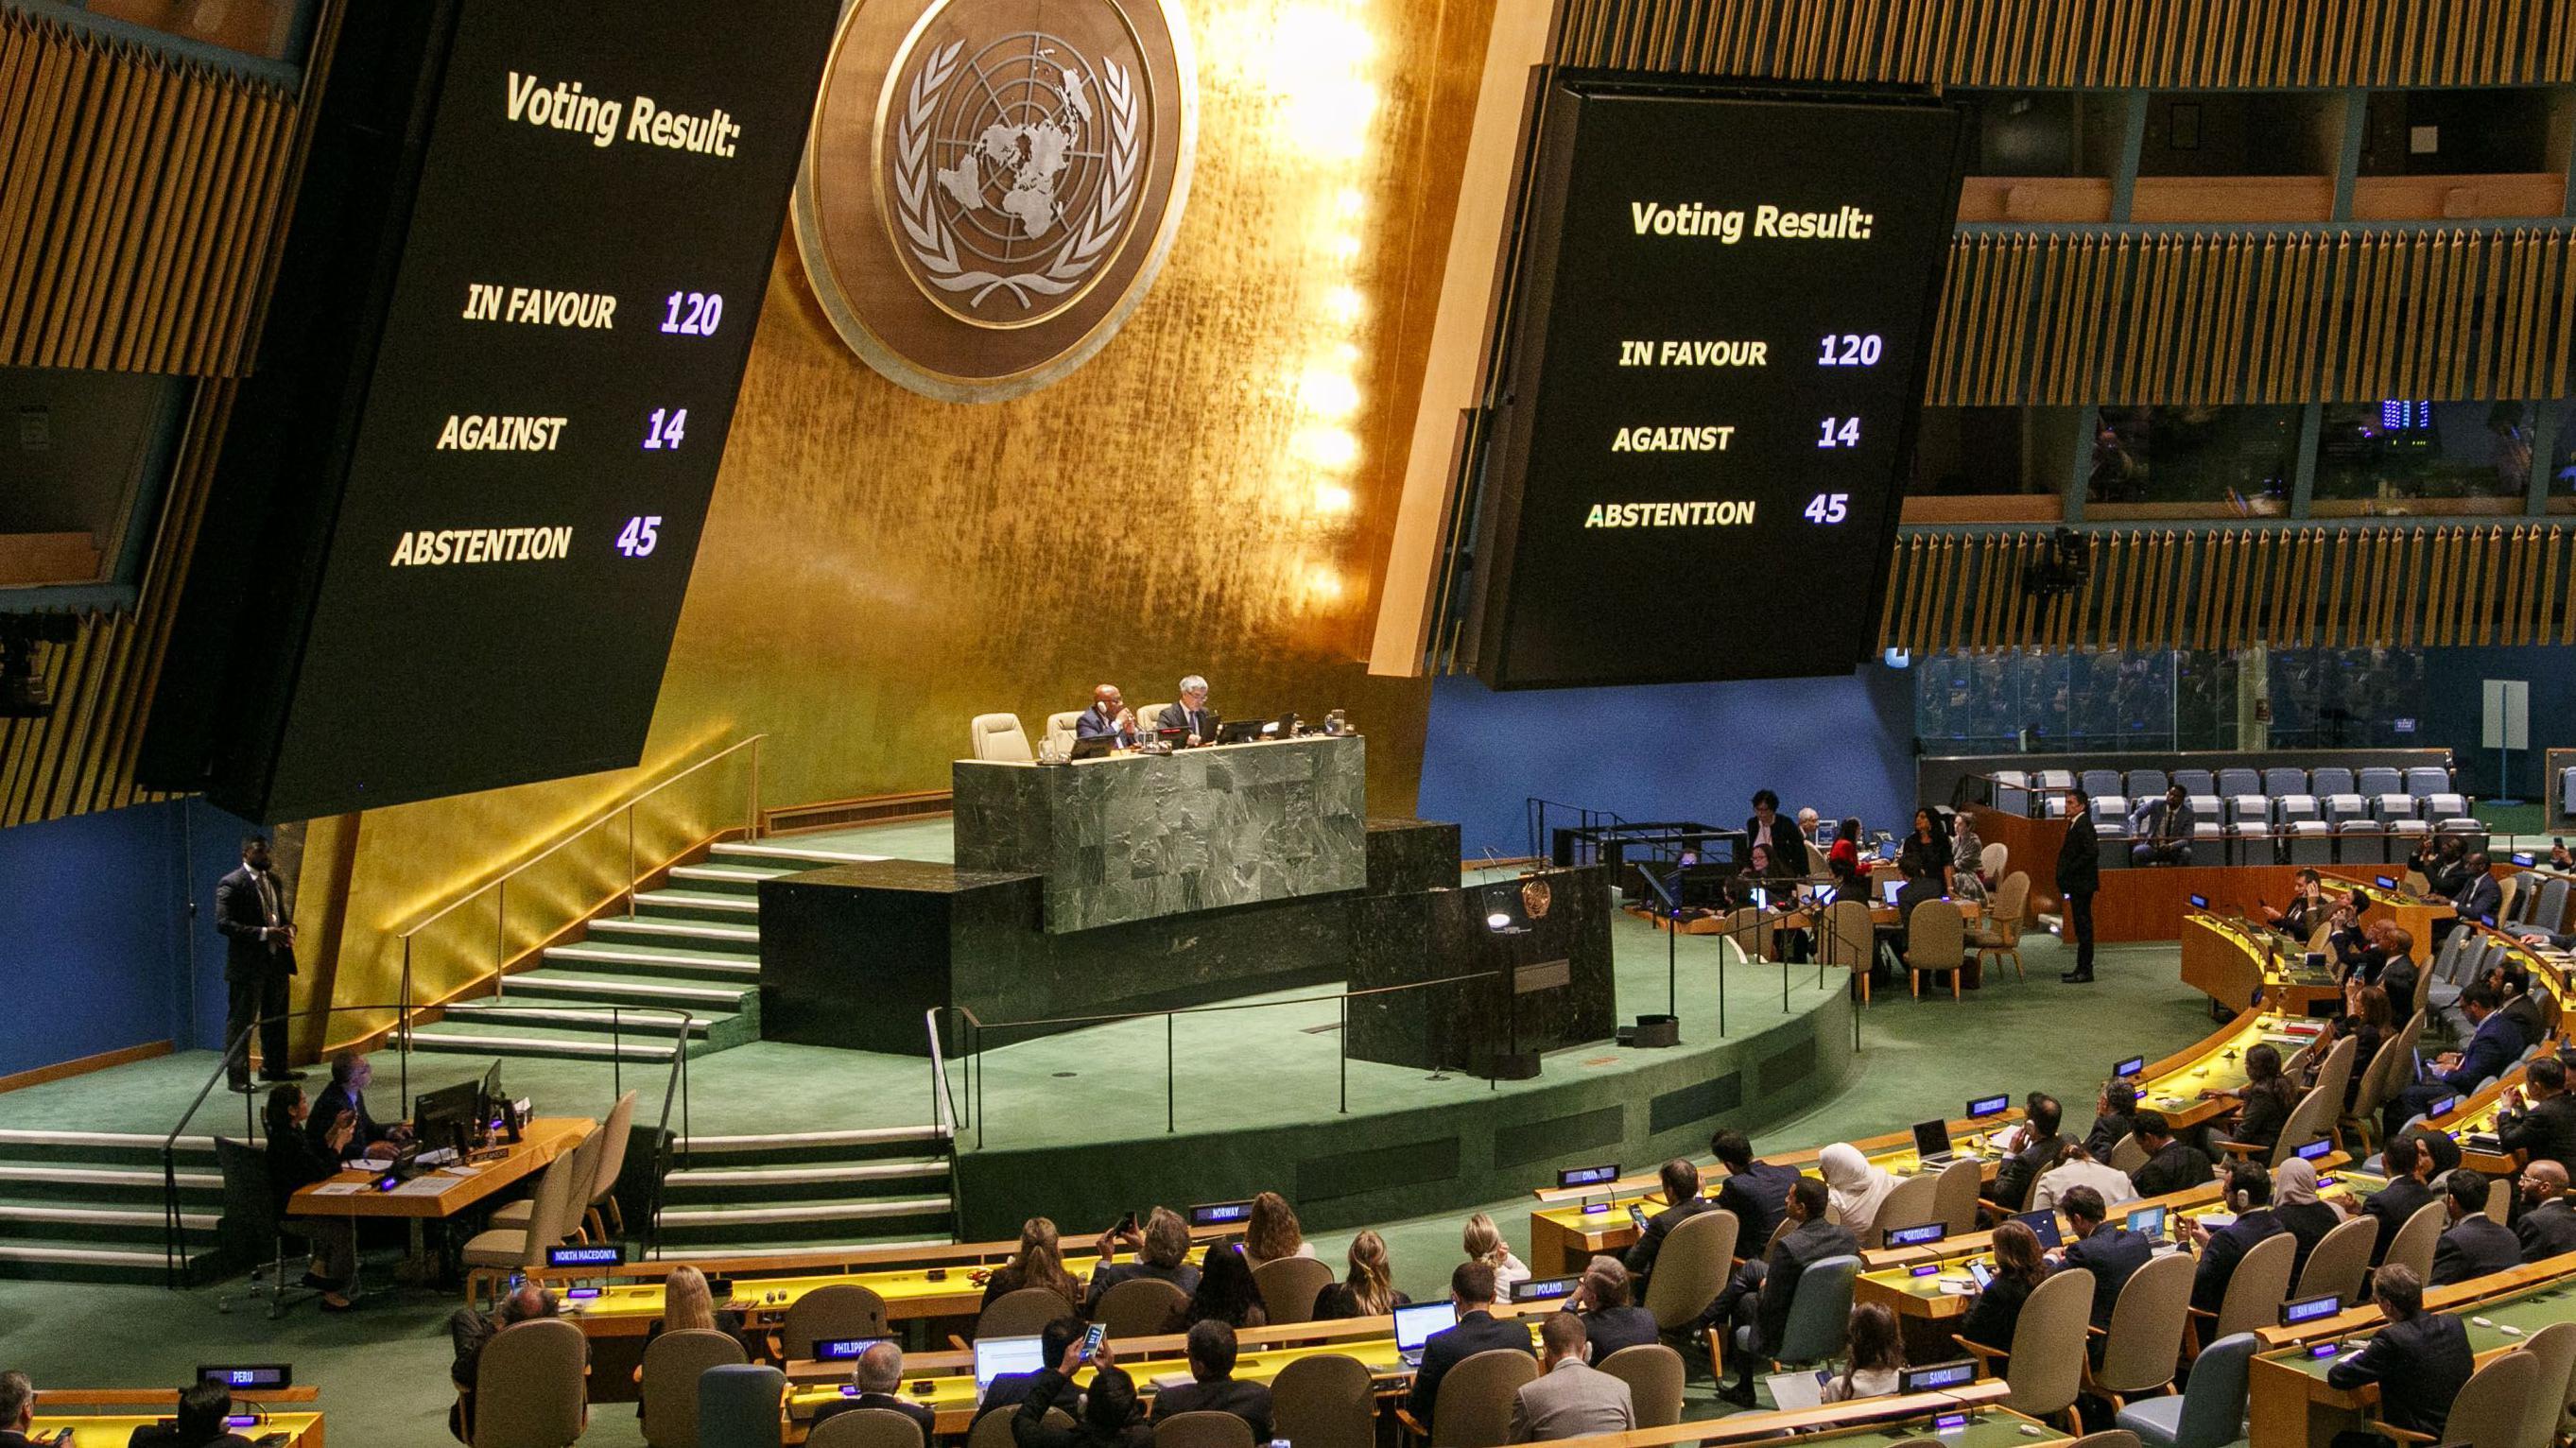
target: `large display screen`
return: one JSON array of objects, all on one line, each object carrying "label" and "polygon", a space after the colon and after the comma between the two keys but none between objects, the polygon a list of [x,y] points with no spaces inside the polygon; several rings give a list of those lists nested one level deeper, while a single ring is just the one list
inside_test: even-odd
[{"label": "large display screen", "polygon": [[[374,0],[373,26],[426,17],[410,35],[359,37],[366,56],[333,69],[330,86],[410,86],[399,162],[417,181],[350,207],[376,234],[333,207],[375,184],[366,161],[316,178],[319,223],[346,227],[345,247],[383,246],[369,297],[304,235],[280,288],[349,287],[335,300],[289,299],[315,354],[346,346],[348,377],[328,416],[293,417],[272,402],[237,425],[331,436],[328,446],[226,454],[225,470],[281,472],[263,553],[290,582],[258,581],[274,617],[245,624],[236,646],[288,659],[245,740],[218,743],[208,788],[221,800],[270,820],[302,818],[633,764],[639,759],[724,446],[838,10],[836,0]],[[258,386],[290,390],[302,357],[269,345]],[[341,95],[343,128],[366,158],[365,98]]]},{"label": "large display screen", "polygon": [[1764,98],[1566,73],[1551,82],[1533,160],[1478,542],[1477,673],[1497,689],[1843,673],[1869,650],[1921,393],[1921,369],[1955,210],[1959,118],[1952,109],[1909,96]]}]

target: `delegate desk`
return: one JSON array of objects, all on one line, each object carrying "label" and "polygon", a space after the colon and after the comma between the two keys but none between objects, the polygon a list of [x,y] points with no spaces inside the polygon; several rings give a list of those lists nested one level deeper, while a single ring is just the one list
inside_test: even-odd
[{"label": "delegate desk", "polygon": [[[2251,1362],[2249,1411],[2252,1442],[2271,1448],[2325,1447],[2338,1432],[2359,1427],[2365,1410],[2380,1400],[2375,1384],[2345,1390],[2330,1386],[2326,1378],[2333,1363],[2358,1352],[2384,1318],[2377,1307],[2363,1307],[2299,1328],[2266,1328],[2258,1335],[2265,1350]],[[2528,1343],[2544,1326],[2576,1318],[2576,1253],[2426,1292],[2425,1309],[2463,1318],[2478,1366]]]},{"label": "delegate desk", "polygon": [[1986,1379],[1956,1390],[1869,1398],[1806,1409],[1735,1413],[1723,1418],[1680,1422],[1669,1427],[1555,1440],[1582,1448],[1679,1448],[1685,1444],[1722,1445],[1759,1441],[1831,1444],[1836,1448],[1895,1448],[1900,1445],[1936,1442],[1944,1448],[2036,1448],[2071,1441],[2071,1435],[1998,1405],[2009,1393],[2009,1385],[1998,1379]]},{"label": "delegate desk", "polygon": [[[1544,1188],[1534,1194],[1548,1205],[1533,1210],[1530,1220],[1531,1264],[1542,1273],[1580,1273],[1593,1255],[1620,1252],[1637,1240],[1639,1232],[1625,1211],[1631,1201],[1655,1209],[1663,1203],[1658,1175],[1650,1172],[1625,1176],[1597,1190]],[[1984,1181],[1992,1182],[2002,1158],[1986,1137],[2021,1118],[2020,1108],[1948,1123],[1958,1153],[1979,1160]],[[1911,1130],[1853,1142],[1873,1164],[1900,1176],[1914,1174],[1920,1165]],[[1764,1156],[1763,1161],[1814,1175],[1821,1147]],[[1722,1164],[1701,1163],[1704,1192],[1712,1196],[1726,1174]],[[1738,1255],[1757,1254],[1761,1244],[1738,1243]]]},{"label": "delegate desk", "polygon": [[2258,1000],[2294,1016],[2308,1015],[2321,1003],[2339,1012],[2343,989],[2330,960],[2319,966],[2310,966],[2306,942],[2241,918],[2222,916],[2195,909],[2186,915],[2181,929],[2180,968],[2183,983],[2208,995],[2225,1011],[2241,1010]]},{"label": "delegate desk", "polygon": [[[537,1117],[526,1122],[520,1139],[484,1160],[435,1169],[380,1191],[381,1173],[354,1167],[296,1190],[285,1207],[289,1216],[405,1219],[409,1225],[412,1262],[425,1263],[424,1227],[430,1221],[446,1222],[542,1169],[597,1128],[598,1123],[587,1118]],[[438,1274],[443,1281],[458,1275],[454,1254],[460,1244],[444,1231]]]},{"label": "delegate desk", "polygon": [[[128,1413],[65,1414],[48,1411],[36,1414],[31,1440],[50,1443],[51,1437],[66,1427],[72,1431],[71,1448],[125,1448],[136,1430],[169,1420],[175,1409],[175,1399],[172,1408],[162,1412]],[[265,1413],[256,1424],[234,1426],[233,1432],[254,1442],[271,1433],[287,1434],[286,1448],[324,1448],[323,1414],[316,1412]],[[47,1391],[42,1398],[50,1405],[57,1395]]]}]

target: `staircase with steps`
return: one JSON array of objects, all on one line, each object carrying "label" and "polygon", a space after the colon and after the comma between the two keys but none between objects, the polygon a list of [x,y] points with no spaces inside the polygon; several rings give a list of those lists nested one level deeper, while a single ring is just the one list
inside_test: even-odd
[{"label": "staircase with steps", "polygon": [[[759,1038],[758,885],[765,879],[882,856],[776,841],[717,843],[702,862],[673,866],[661,888],[637,892],[634,916],[603,915],[588,922],[584,940],[547,947],[540,968],[508,976],[503,994],[445,1006],[442,1020],[414,1028],[413,1049],[490,1056],[531,1056],[667,1064],[684,1039],[682,1024],[668,1013],[636,1014],[636,1007],[686,1010],[685,1047],[693,1058]],[[548,1007],[544,1012],[513,1010],[520,1005]]]},{"label": "staircase with steps", "polygon": [[[166,1279],[165,1198],[161,1134],[16,1129],[0,1131],[0,1278],[161,1285]],[[191,1270],[209,1264],[218,1253],[217,1230],[223,1195],[212,1135],[180,1137],[176,1155],[178,1203],[188,1237]]]},{"label": "staircase with steps", "polygon": [[829,1246],[947,1243],[957,1227],[949,1137],[941,1129],[924,1126],[735,1136],[693,1136],[686,1141],[684,1158],[664,1179],[659,1244],[663,1258],[734,1256]]}]

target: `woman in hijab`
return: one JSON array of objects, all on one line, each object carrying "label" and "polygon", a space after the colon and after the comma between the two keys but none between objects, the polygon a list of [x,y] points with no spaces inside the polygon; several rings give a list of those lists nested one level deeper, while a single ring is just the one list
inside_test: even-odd
[{"label": "woman in hijab", "polygon": [[2346,1218],[2339,1208],[2319,1197],[2317,1172],[2311,1161],[2294,1157],[2274,1169],[2273,1215],[2297,1241],[2290,1280],[2297,1283],[2315,1246]]},{"label": "woman in hijab", "polygon": [[1836,1143],[1823,1148],[1819,1160],[1820,1171],[1828,1187],[1831,1204],[1841,1224],[1865,1245],[1870,1244],[1872,1228],[1881,1205],[1897,1184],[1897,1177],[1871,1164],[1858,1148],[1846,1143]]}]

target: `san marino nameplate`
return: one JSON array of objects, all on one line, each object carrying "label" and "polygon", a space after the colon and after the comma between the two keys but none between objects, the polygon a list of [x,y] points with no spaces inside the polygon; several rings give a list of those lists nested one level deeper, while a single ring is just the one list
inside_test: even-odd
[{"label": "san marino nameplate", "polygon": [[1119,757],[1052,767],[959,760],[953,765],[956,861],[961,868],[1036,872],[1044,876],[1045,930],[1055,933],[1356,889],[1365,881],[1365,752],[1360,737],[1336,737],[1187,750],[1167,756]]}]

